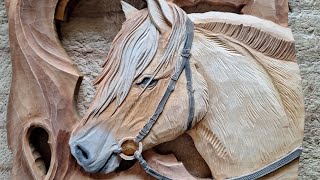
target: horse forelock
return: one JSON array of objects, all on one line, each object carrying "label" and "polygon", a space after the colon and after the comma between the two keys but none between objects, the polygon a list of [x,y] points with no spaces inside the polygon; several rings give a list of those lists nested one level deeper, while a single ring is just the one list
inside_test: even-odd
[{"label": "horse forelock", "polygon": [[[114,111],[123,103],[129,92],[134,81],[135,81],[154,59],[159,47],[159,43],[160,33],[151,20],[148,10],[144,9],[131,18],[126,21],[112,43],[109,53],[104,64],[104,68],[102,72],[95,82],[98,87],[93,106],[85,117],[88,119],[92,116],[97,117],[108,107],[111,102],[115,101],[116,105]],[[184,11],[175,5],[170,4],[174,19],[171,32],[163,54],[159,61],[158,65],[154,72],[155,76],[160,70],[164,70],[169,67],[177,67],[181,63],[177,60],[173,59],[177,59],[176,55],[181,49],[186,38],[185,30],[186,31],[185,23],[187,19],[187,16]]]}]

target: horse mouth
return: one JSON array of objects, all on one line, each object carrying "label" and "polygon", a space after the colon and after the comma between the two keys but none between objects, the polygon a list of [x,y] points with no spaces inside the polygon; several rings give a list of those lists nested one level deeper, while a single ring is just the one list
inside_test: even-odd
[{"label": "horse mouth", "polygon": [[105,174],[109,173],[114,172],[117,167],[118,169],[119,164],[117,160],[119,158],[118,155],[113,153],[114,154],[111,154],[104,164],[98,169],[97,173],[101,173]]}]

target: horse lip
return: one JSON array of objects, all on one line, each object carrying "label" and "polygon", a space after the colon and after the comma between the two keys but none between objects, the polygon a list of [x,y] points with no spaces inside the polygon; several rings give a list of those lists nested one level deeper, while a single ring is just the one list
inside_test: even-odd
[{"label": "horse lip", "polygon": [[105,172],[105,170],[109,167],[108,163],[115,159],[117,156],[116,154],[112,153],[106,161],[97,172],[98,173],[108,173],[110,172]]},{"label": "horse lip", "polygon": [[107,165],[111,162],[115,159],[116,159],[117,155],[117,154],[112,153],[107,159],[105,162],[101,163],[101,166],[99,162],[100,161],[94,161],[89,164],[80,164],[78,165],[82,166],[85,171],[91,173],[103,173],[105,174],[110,172],[108,171],[104,171],[109,168],[110,165]]}]

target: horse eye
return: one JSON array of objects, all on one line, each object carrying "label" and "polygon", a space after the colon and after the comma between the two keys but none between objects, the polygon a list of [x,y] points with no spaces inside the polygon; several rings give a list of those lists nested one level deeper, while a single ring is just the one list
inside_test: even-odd
[{"label": "horse eye", "polygon": [[158,80],[156,79],[151,79],[151,77],[145,77],[142,81],[138,82],[137,85],[143,88],[145,88],[147,85],[147,88],[151,88],[155,87],[156,83],[157,85]]}]

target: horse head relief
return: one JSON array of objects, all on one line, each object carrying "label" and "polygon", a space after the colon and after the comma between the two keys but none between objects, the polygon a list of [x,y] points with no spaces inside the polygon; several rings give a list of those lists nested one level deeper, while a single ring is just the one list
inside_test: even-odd
[{"label": "horse head relief", "polygon": [[[127,2],[120,1],[126,19],[112,43],[104,64],[102,72],[96,80],[97,92],[89,108],[80,120],[74,107],[75,95],[81,81],[82,75],[60,44],[53,25],[54,17],[64,20],[69,1],[28,1],[14,0],[7,3],[8,9],[13,70],[13,78],[8,109],[8,139],[10,148],[15,155],[12,179],[153,179],[194,179],[203,178],[226,179],[255,179],[259,178],[274,179],[281,177],[296,178],[303,136],[304,118],[304,110],[301,80],[295,54],[294,40],[290,29],[286,27],[284,18],[271,21],[250,15],[242,15],[224,12],[187,13],[182,9],[202,2],[216,5],[224,2],[199,1],[191,2],[156,0],[146,0],[146,8],[138,9]],[[253,4],[247,1],[238,4],[231,0],[228,5],[242,8]],[[255,2],[253,8],[262,3]],[[271,1],[277,4],[285,2]]]}]

